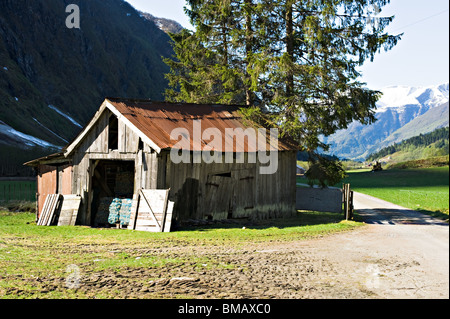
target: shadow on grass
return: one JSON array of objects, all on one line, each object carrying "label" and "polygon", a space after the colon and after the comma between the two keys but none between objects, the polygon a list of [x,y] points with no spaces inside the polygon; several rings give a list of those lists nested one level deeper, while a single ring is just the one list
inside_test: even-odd
[{"label": "shadow on grass", "polygon": [[[190,220],[180,225],[174,225],[176,230],[185,231],[193,230],[198,231],[216,229],[230,229],[237,228],[262,229],[277,228],[279,229],[295,227],[334,224],[341,222],[344,218],[343,214],[323,212],[305,211],[298,211],[295,216],[286,218],[277,218],[260,220],[240,219],[233,219],[210,221],[212,220]],[[361,221],[359,217],[355,216],[354,221]]]}]

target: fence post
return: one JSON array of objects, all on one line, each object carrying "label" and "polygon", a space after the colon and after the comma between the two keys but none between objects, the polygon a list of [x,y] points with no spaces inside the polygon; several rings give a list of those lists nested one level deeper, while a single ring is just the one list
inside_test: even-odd
[{"label": "fence post", "polygon": [[345,199],[346,203],[346,213],[345,216],[347,221],[349,218],[349,184],[346,184],[346,190],[345,195],[346,195]]},{"label": "fence post", "polygon": [[[353,191],[350,191],[350,215],[350,219],[353,219],[353,213],[354,207],[353,203],[354,193]],[[350,186],[349,189],[350,190]]]},{"label": "fence post", "polygon": [[345,193],[345,184],[342,184],[342,201],[344,204],[344,218],[347,219],[347,213],[346,215],[347,209],[347,201],[344,199],[346,198]]},{"label": "fence post", "polygon": [[343,190],[344,212],[344,216],[346,220],[347,220],[351,219],[353,214],[352,215],[353,208],[352,210],[353,202],[353,195],[351,190],[350,192],[350,184],[343,184]]}]

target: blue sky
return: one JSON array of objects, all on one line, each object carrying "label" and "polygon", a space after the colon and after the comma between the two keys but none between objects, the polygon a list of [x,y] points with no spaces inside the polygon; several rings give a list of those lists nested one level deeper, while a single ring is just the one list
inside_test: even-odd
[{"label": "blue sky", "polygon": [[[391,0],[390,4],[384,7],[379,16],[388,16],[395,15],[395,18],[387,30],[390,33],[395,34],[404,33],[402,40],[391,50],[387,52],[382,51],[377,55],[372,63],[369,61],[360,69],[363,74],[361,81],[366,82],[368,87],[372,89],[380,89],[384,87],[400,85],[415,86],[430,86],[449,82],[449,4],[447,0]],[[185,27],[192,28],[187,17],[184,12],[185,0],[126,0],[138,10],[150,13],[155,16],[167,18],[175,20]]]}]

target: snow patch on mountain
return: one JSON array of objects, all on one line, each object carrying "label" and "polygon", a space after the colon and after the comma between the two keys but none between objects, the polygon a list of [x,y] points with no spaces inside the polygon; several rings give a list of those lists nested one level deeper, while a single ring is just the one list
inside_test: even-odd
[{"label": "snow patch on mountain", "polygon": [[16,130],[0,120],[0,136],[4,135],[8,138],[16,142],[24,145],[27,147],[32,147],[37,146],[49,148],[58,148],[60,147],[50,143],[43,140],[21,132]]},{"label": "snow patch on mountain", "polygon": [[66,143],[68,143],[68,141],[60,136],[56,133],[51,130],[47,127],[41,123],[35,118],[33,118],[34,121],[42,127],[44,128],[57,137],[61,140],[65,142]]},{"label": "snow patch on mountain", "polygon": [[54,106],[52,105],[48,105],[49,108],[55,111],[59,114],[66,118],[67,119],[75,125],[81,128],[82,128],[82,125],[81,125],[70,116],[67,114],[63,112]]}]

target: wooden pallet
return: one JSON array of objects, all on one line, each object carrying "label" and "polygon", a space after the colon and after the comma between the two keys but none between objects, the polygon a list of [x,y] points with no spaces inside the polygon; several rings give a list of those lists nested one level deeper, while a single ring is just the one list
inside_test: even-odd
[{"label": "wooden pallet", "polygon": [[36,225],[43,226],[51,226],[52,224],[56,224],[57,219],[57,226],[71,225],[71,226],[75,225],[81,201],[81,196],[77,195],[69,195],[53,194],[49,194],[46,198],[44,204],[40,217]]},{"label": "wooden pallet", "polygon": [[42,226],[50,226],[52,223],[54,218],[55,212],[58,206],[60,197],[62,195],[58,194],[49,194],[46,198],[44,204],[40,217],[37,223],[37,225]]}]

